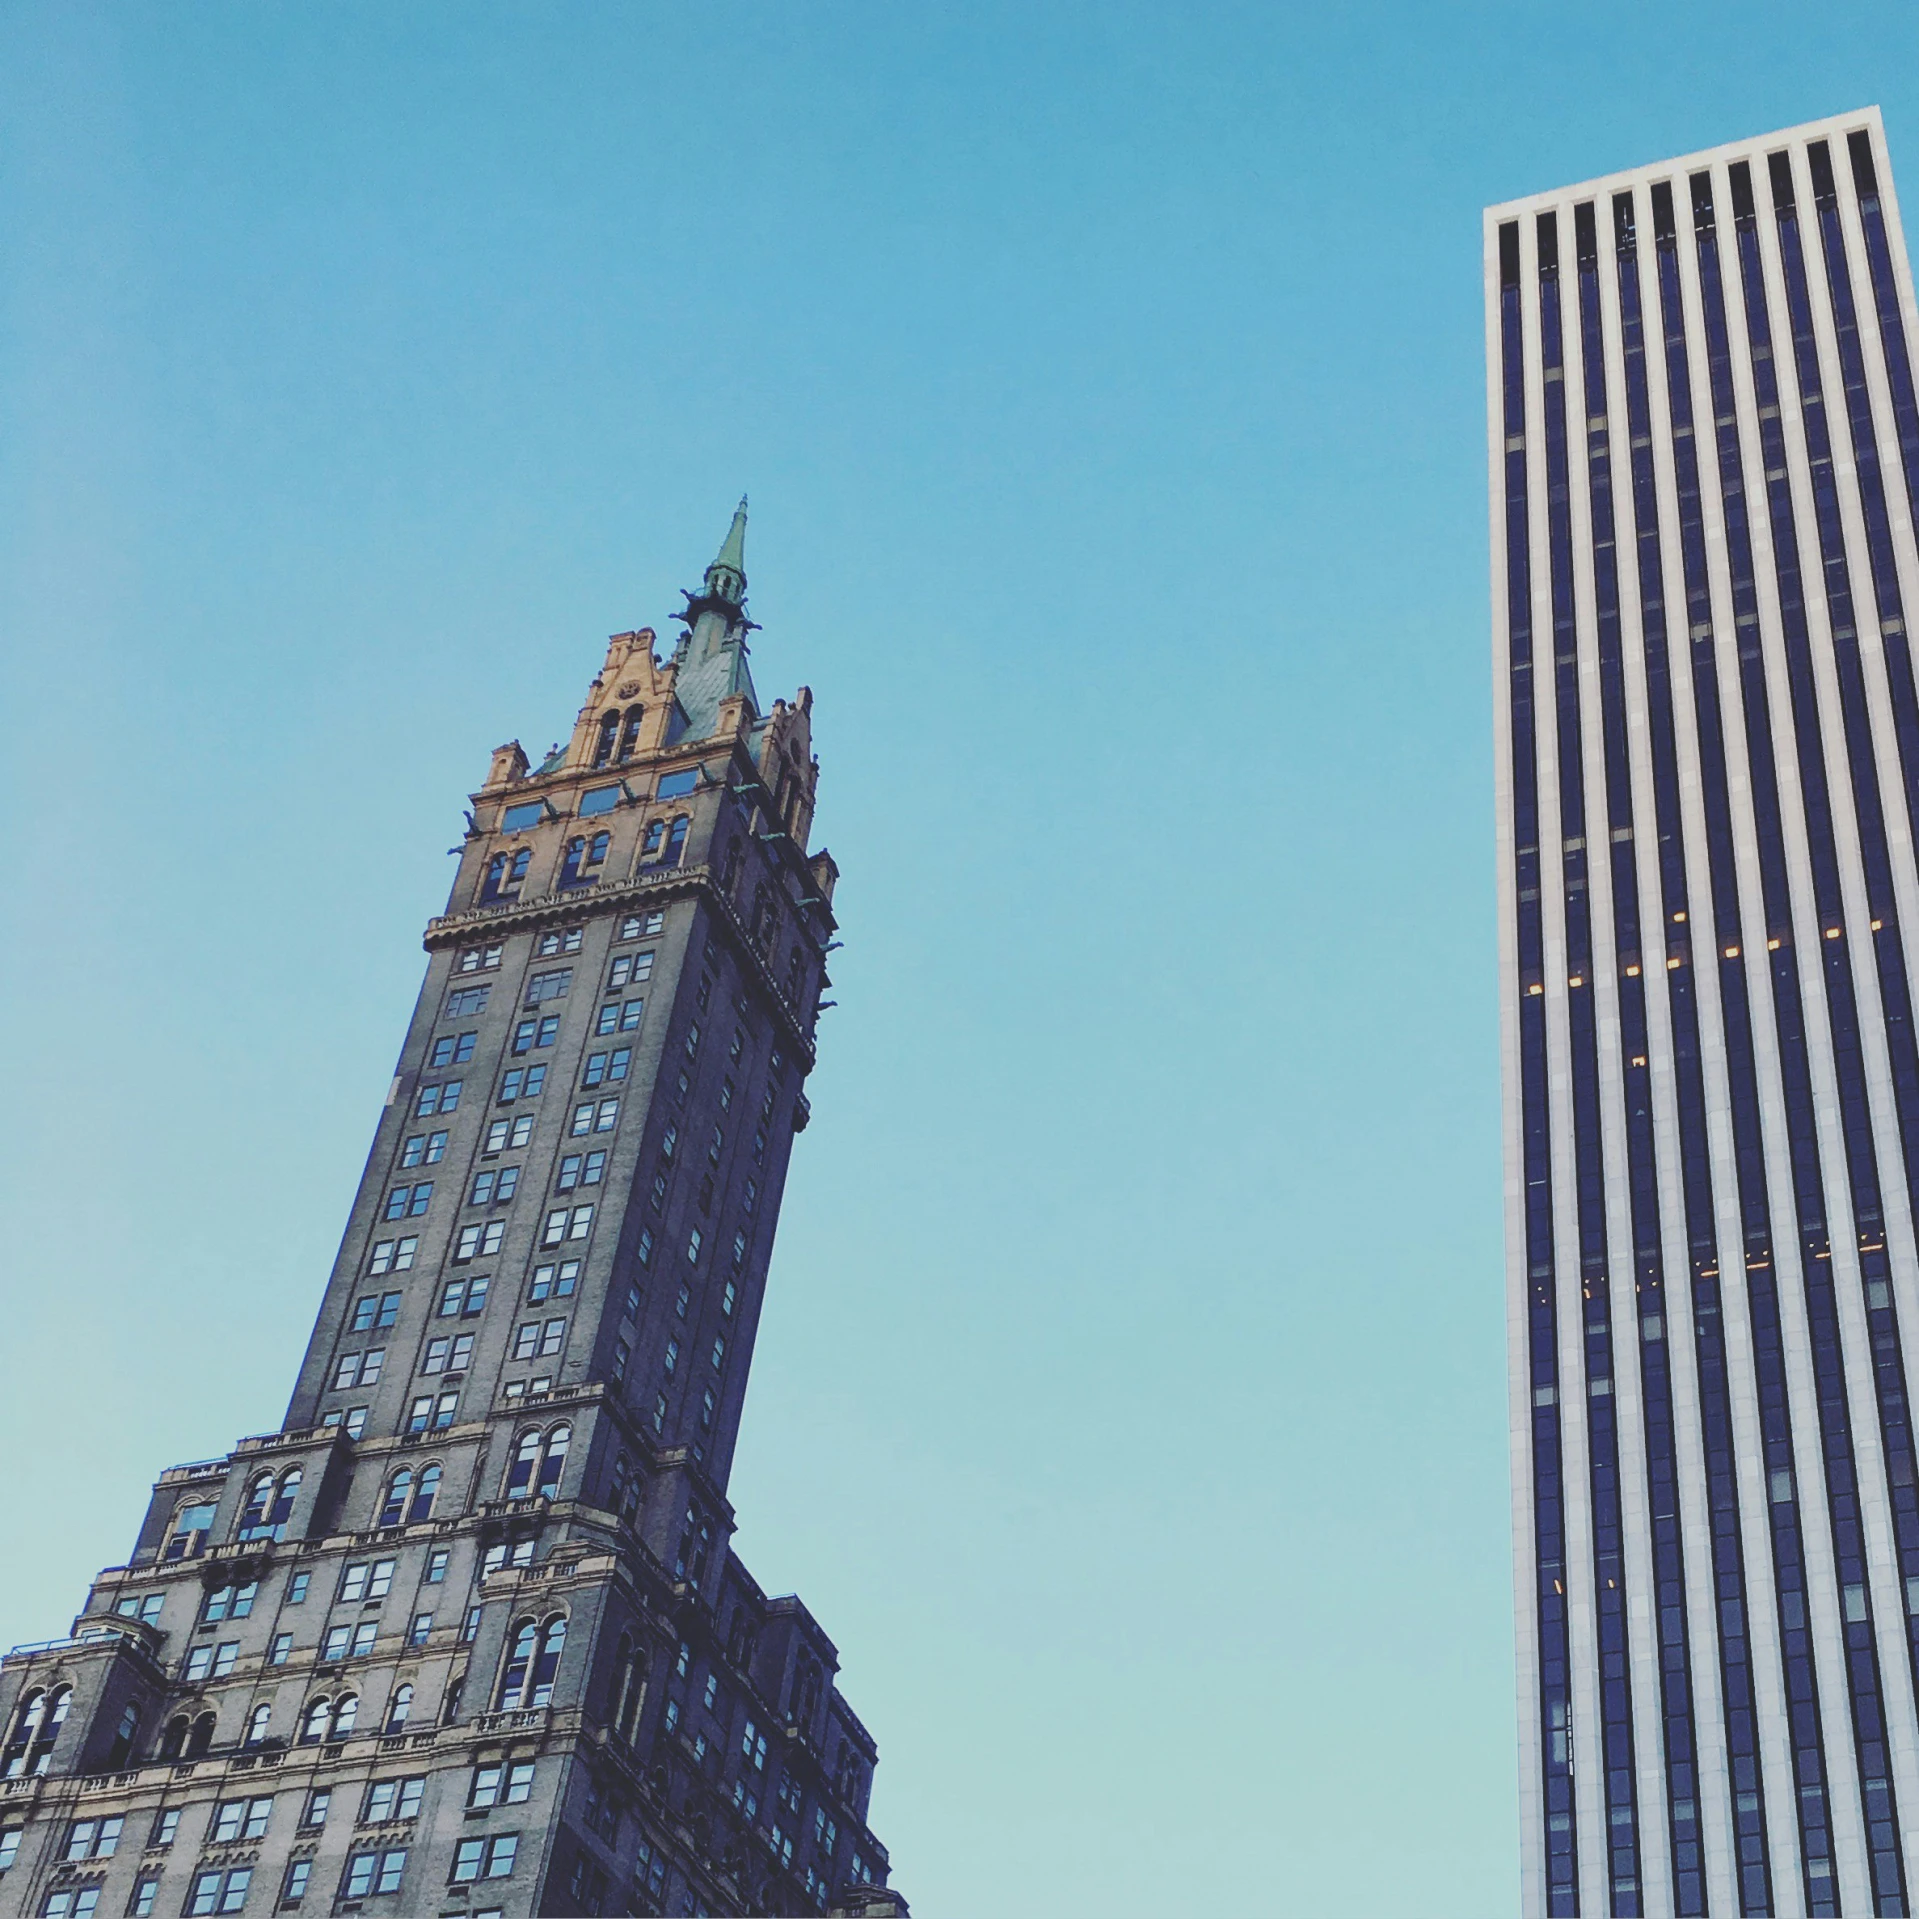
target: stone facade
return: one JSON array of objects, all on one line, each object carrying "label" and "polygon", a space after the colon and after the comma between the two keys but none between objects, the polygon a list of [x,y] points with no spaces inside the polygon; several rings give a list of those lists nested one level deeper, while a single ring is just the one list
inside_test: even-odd
[{"label": "stone facade", "polygon": [[816,788],[808,690],[761,711],[746,662],[744,503],[666,661],[649,630],[615,636],[567,743],[535,769],[516,743],[499,749],[477,794],[448,911],[427,926],[427,975],[282,1430],[161,1475],[128,1562],[100,1574],[69,1637],[0,1660],[0,1915],[359,1912],[513,1919],[530,1914],[904,1912],[866,1818],[876,1747],[834,1684],[835,1646],[796,1598],[769,1598],[729,1550],[728,1477],[792,1140],[803,1125],[837,870],[807,846]]}]

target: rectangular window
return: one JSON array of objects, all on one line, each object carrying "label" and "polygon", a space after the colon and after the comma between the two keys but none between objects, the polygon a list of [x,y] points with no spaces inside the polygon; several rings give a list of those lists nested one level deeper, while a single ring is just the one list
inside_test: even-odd
[{"label": "rectangular window", "polygon": [[420,1369],[422,1373],[464,1372],[470,1362],[474,1336],[470,1334],[437,1337],[427,1342]]},{"label": "rectangular window", "polygon": [[658,935],[663,931],[665,915],[663,909],[643,914],[629,916],[622,920],[618,938],[622,940]]},{"label": "rectangular window", "polygon": [[597,1035],[604,1036],[619,1032],[636,1030],[642,1022],[645,1002],[642,998],[623,1001],[609,1000],[600,1008],[594,1029]]},{"label": "rectangular window", "polygon": [[520,1168],[514,1166],[504,1168],[483,1170],[474,1176],[469,1202],[475,1205],[510,1202],[517,1187]]},{"label": "rectangular window", "polygon": [[481,1275],[466,1279],[457,1279],[447,1282],[443,1288],[437,1316],[476,1316],[483,1310],[490,1282],[490,1275]]},{"label": "rectangular window", "polygon": [[515,1117],[496,1120],[489,1126],[485,1149],[490,1154],[513,1148],[521,1148],[527,1145],[532,1135],[534,1118],[530,1113]]},{"label": "rectangular window", "polygon": [[348,1437],[357,1440],[363,1435],[369,1411],[367,1406],[362,1405],[347,1410],[344,1422],[344,1429]]},{"label": "rectangular window", "polygon": [[331,1795],[330,1789],[310,1792],[300,1824],[305,1828],[317,1829],[324,1826],[327,1819]]},{"label": "rectangular window", "polygon": [[559,1298],[571,1295],[575,1290],[581,1267],[581,1260],[573,1259],[553,1264],[546,1264],[536,1267],[529,1285],[529,1299],[535,1304],[550,1298]]},{"label": "rectangular window", "polygon": [[501,943],[496,942],[484,946],[466,949],[459,954],[457,962],[457,971],[461,973],[497,969],[500,965],[503,948]]},{"label": "rectangular window", "polygon": [[417,1816],[422,1802],[425,1780],[423,1774],[409,1777],[374,1781],[367,1788],[361,1823],[377,1823],[395,1819],[410,1819]]},{"label": "rectangular window", "polygon": [[616,784],[587,790],[581,794],[577,809],[580,816],[585,817],[606,813],[616,808],[625,789],[620,785]]},{"label": "rectangular window", "polygon": [[569,990],[572,976],[572,968],[562,968],[534,974],[528,982],[523,1004],[530,1008],[566,996]]},{"label": "rectangular window", "polygon": [[458,1107],[463,1084],[459,1079],[445,1082],[423,1085],[420,1089],[415,1111],[416,1118],[449,1113]]},{"label": "rectangular window", "polygon": [[67,1841],[62,1857],[67,1862],[110,1858],[115,1853],[124,1824],[123,1816],[74,1821],[69,1827]]},{"label": "rectangular window", "polygon": [[545,957],[561,954],[572,954],[580,951],[583,939],[583,927],[576,926],[571,928],[546,933],[540,938],[536,950],[540,956]]},{"label": "rectangular window", "polygon": [[527,830],[539,824],[546,814],[545,801],[534,800],[505,807],[500,817],[500,830],[507,832],[517,832]]},{"label": "rectangular window", "polygon": [[433,1623],[433,1613],[427,1612],[415,1614],[409,1630],[407,1642],[409,1647],[418,1648],[426,1646],[429,1642]]},{"label": "rectangular window", "polygon": [[653,949],[637,953],[618,956],[612,962],[608,977],[608,991],[616,991],[630,985],[637,985],[650,979],[655,957]]},{"label": "rectangular window", "polygon": [[410,1136],[404,1142],[400,1162],[403,1168],[412,1168],[424,1164],[436,1163],[443,1157],[449,1135],[445,1130]]},{"label": "rectangular window", "polygon": [[274,1636],[268,1649],[267,1664],[277,1666],[286,1664],[292,1648],[293,1638],[291,1633],[283,1632]]},{"label": "rectangular window", "polygon": [[302,1902],[310,1879],[313,1861],[308,1858],[294,1861],[289,1865],[283,1887],[280,1904],[284,1908],[298,1907]]},{"label": "rectangular window", "polygon": [[450,1550],[445,1548],[433,1549],[430,1554],[425,1573],[423,1583],[441,1583],[446,1579],[450,1558]]},{"label": "rectangular window", "polygon": [[353,1630],[350,1625],[339,1625],[329,1629],[322,1644],[320,1657],[323,1662],[333,1662],[346,1658]]},{"label": "rectangular window", "polygon": [[444,1017],[457,1018],[481,1014],[485,1009],[490,992],[490,986],[482,985],[455,990],[449,994]]},{"label": "rectangular window", "polygon": [[237,1658],[238,1642],[222,1642],[215,1651],[211,1677],[220,1678],[230,1675],[233,1670]]},{"label": "rectangular window", "polygon": [[428,1060],[429,1067],[439,1068],[452,1064],[463,1064],[473,1057],[478,1033],[470,1031],[456,1035],[443,1035],[434,1041]]},{"label": "rectangular window", "polygon": [[482,1618],[482,1608],[478,1604],[469,1608],[462,1622],[460,1638],[462,1643],[470,1644],[477,1638]]},{"label": "rectangular window", "polygon": [[660,800],[683,797],[692,794],[698,787],[700,780],[700,768],[690,768],[660,776],[655,796]]},{"label": "rectangular window", "polygon": [[396,1323],[402,1295],[396,1292],[383,1295],[362,1296],[357,1302],[349,1330],[354,1333],[391,1328]]},{"label": "rectangular window", "polygon": [[241,1867],[225,1871],[205,1871],[195,1875],[185,1912],[190,1915],[235,1913],[243,1909],[251,1877],[251,1867]]},{"label": "rectangular window", "polygon": [[135,1882],[127,1909],[130,1919],[146,1919],[154,1912],[161,1876],[157,1873],[145,1873]]},{"label": "rectangular window", "polygon": [[477,1256],[488,1256],[498,1251],[503,1241],[505,1221],[497,1220],[469,1225],[461,1229],[454,1253],[455,1262],[467,1261]]},{"label": "rectangular window", "polygon": [[407,1848],[397,1848],[379,1852],[368,1851],[351,1854],[342,1886],[342,1897],[354,1899],[393,1894],[399,1890],[407,1857]]},{"label": "rectangular window", "polygon": [[582,1084],[590,1088],[606,1083],[617,1083],[626,1079],[630,1066],[631,1048],[623,1047],[607,1052],[598,1052],[587,1055]]},{"label": "rectangular window", "polygon": [[395,1240],[383,1240],[374,1245],[369,1265],[369,1276],[382,1276],[390,1272],[409,1270],[414,1263],[418,1245],[418,1236],[408,1236]]}]

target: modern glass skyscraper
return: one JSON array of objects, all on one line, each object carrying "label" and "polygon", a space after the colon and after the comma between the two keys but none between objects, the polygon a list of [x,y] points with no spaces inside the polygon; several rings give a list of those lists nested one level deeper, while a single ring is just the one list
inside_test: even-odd
[{"label": "modern glass skyscraper", "polygon": [[1867,110],[1492,208],[1485,217],[1511,1364],[1526,1910],[1530,1914],[1907,1914],[1919,1892],[1919,1495],[1910,1376],[1919,1373],[1919,1066],[1910,968],[1919,950],[1919,704],[1907,607],[1919,614],[1919,443],[1914,300],[1878,113]]}]

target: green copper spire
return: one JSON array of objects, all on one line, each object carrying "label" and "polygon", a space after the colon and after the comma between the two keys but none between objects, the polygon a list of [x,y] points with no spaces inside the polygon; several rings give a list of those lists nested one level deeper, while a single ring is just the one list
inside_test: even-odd
[{"label": "green copper spire", "polygon": [[716,558],[706,571],[705,586],[708,595],[736,606],[742,603],[746,585],[744,570],[744,542],[748,505],[744,494],[735,511],[728,533]]}]

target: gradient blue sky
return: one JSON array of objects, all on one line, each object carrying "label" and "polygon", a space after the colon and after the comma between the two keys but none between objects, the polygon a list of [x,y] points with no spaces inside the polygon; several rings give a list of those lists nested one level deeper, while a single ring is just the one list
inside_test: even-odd
[{"label": "gradient blue sky", "polygon": [[762,692],[811,683],[846,940],[781,1234],[734,1489],[746,1559],[771,1590],[799,1590],[843,1648],[842,1682],[883,1749],[873,1816],[919,1917],[1200,1911],[1497,1916],[1516,1907],[1485,590],[1479,209],[1486,202],[1879,100],[1897,164],[1919,179],[1919,15],[1906,6],[856,5],[15,4],[0,5],[0,632],[11,789],[0,1415],[0,1645],[63,1631],[95,1568],[124,1556],[153,1474],[278,1423],[410,1006],[467,794],[497,741],[563,738],[609,631],[668,620],[746,486]]}]

